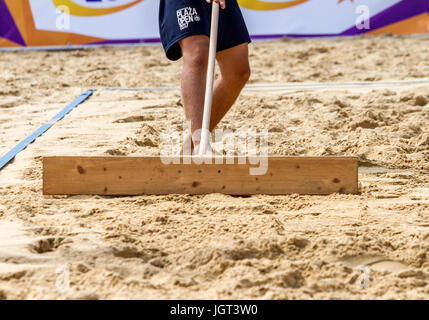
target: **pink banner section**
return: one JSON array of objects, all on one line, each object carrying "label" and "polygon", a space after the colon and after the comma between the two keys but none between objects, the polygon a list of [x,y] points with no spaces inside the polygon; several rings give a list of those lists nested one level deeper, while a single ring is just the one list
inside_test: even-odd
[{"label": "pink banner section", "polygon": [[[151,43],[159,41],[159,36],[157,31],[150,37],[125,36],[120,39],[114,37],[98,36],[92,36],[75,32],[66,32],[53,29],[37,29],[31,0],[0,0],[0,48],[47,47],[60,47],[90,45]],[[360,28],[351,23],[352,27],[337,32],[321,34],[314,34],[302,32],[290,33],[279,30],[269,34],[259,32],[253,32],[252,39],[290,37],[320,37],[343,36],[352,36],[364,33],[371,34],[423,34],[429,32],[429,0],[402,0],[394,4],[369,18],[370,29]],[[87,7],[72,1],[76,0],[37,0],[46,4],[47,11],[50,7],[54,12],[56,3],[66,2],[81,10],[88,10],[92,12],[96,3],[103,4],[103,0],[85,0],[91,6]],[[270,1],[246,0],[244,7],[255,7],[265,5]],[[143,0],[139,0],[122,6],[129,10],[132,6],[136,7],[141,4],[149,4]],[[132,21],[124,21],[125,29],[129,23],[130,34],[134,34]],[[253,20],[247,21],[250,30],[258,31],[258,25],[252,25]],[[293,8],[310,4],[312,0],[303,0]],[[155,18],[150,24],[151,30],[157,30]],[[356,6],[371,0],[353,1]],[[349,0],[339,0],[338,5],[343,5]],[[297,21],[302,21],[303,17],[296,16]],[[393,3],[389,0],[377,0],[381,3],[384,1]],[[151,11],[157,10],[151,6]],[[81,4],[84,0],[79,0]],[[111,4],[114,2],[106,2]]]}]

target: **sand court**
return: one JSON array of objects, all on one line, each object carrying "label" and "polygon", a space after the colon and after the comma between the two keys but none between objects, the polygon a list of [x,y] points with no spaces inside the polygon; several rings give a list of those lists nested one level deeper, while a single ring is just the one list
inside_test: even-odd
[{"label": "sand court", "polygon": [[[184,120],[178,78],[180,66],[166,61],[159,47],[108,48],[60,52],[7,52],[0,55],[2,87],[0,91],[0,155],[6,152],[87,89],[96,89],[93,97],[75,109],[20,154],[0,174],[0,297],[26,299],[70,298],[213,299],[297,299],[428,298],[429,268],[427,253],[429,246],[429,88],[427,84],[429,71],[427,38],[385,37],[328,40],[324,39],[259,42],[251,45],[252,77],[249,85],[219,128],[267,129],[269,154],[282,156],[357,156],[359,160],[359,195],[301,196],[297,195],[277,196],[257,195],[241,197],[218,194],[119,197],[101,196],[42,196],[42,156],[158,156],[162,131],[172,128],[181,130]],[[57,286],[57,269],[64,266],[69,270],[70,288],[62,291]],[[362,289],[356,287],[363,265],[370,272],[370,287]],[[117,88],[172,88],[168,90],[107,90]]]}]

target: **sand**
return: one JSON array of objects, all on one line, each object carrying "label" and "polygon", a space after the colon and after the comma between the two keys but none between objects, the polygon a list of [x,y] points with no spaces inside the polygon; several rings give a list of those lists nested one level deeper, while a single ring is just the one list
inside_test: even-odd
[{"label": "sand", "polygon": [[[179,85],[180,63],[168,63],[159,46],[106,48],[86,50],[41,52],[0,52],[0,156],[6,152],[88,88],[98,89],[94,95],[16,157],[14,161],[0,172],[0,298],[5,299],[429,299],[429,59],[429,37],[385,37],[345,39],[287,40],[255,43],[251,45],[252,84],[339,83],[323,87],[306,86],[245,90],[220,127],[268,129],[270,155],[353,155],[359,157],[360,195],[302,196],[297,195],[237,197],[218,194],[199,196],[180,195],[125,197],[80,196],[68,197],[42,197],[42,155],[158,155],[162,130],[180,129],[184,119],[179,91],[107,91],[106,87],[175,87]],[[388,83],[372,86],[340,84],[361,81],[411,81],[428,81],[424,83]]]}]

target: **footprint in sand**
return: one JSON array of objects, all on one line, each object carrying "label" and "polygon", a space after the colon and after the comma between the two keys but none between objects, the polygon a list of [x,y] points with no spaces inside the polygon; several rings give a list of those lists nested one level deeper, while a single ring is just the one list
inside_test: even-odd
[{"label": "footprint in sand", "polygon": [[407,265],[397,261],[394,261],[382,256],[372,255],[362,255],[360,256],[346,256],[339,260],[339,261],[343,263],[347,266],[351,268],[355,268],[359,266],[364,265],[370,267],[371,269],[379,271],[398,272],[402,271],[408,268]]},{"label": "footprint in sand", "polygon": [[155,119],[153,115],[143,115],[139,116],[132,116],[125,118],[116,120],[112,123],[130,123],[148,121],[152,121]]},{"label": "footprint in sand", "polygon": [[112,156],[123,156],[127,155],[127,152],[124,151],[119,149],[110,149],[105,152],[105,153]]},{"label": "footprint in sand", "polygon": [[151,126],[147,124],[143,124],[141,128],[136,132],[136,137],[137,138],[133,139],[134,143],[138,146],[154,147],[158,147],[159,143],[159,132]]},{"label": "footprint in sand", "polygon": [[63,243],[64,239],[63,237],[50,237],[46,238],[40,239],[34,242],[29,245],[30,250],[36,253],[41,254],[54,251],[56,249]]},{"label": "footprint in sand", "polygon": [[418,96],[415,98],[414,105],[416,106],[420,106],[422,107],[427,105],[429,101],[428,98],[427,98],[423,96]]},{"label": "footprint in sand", "polygon": [[56,257],[53,255],[45,256],[40,254],[53,251],[65,240],[55,237],[35,237],[26,232],[26,228],[18,222],[6,221],[0,221],[0,280],[6,281],[12,279],[19,279],[29,274],[34,270],[44,265],[47,266],[56,262]]}]

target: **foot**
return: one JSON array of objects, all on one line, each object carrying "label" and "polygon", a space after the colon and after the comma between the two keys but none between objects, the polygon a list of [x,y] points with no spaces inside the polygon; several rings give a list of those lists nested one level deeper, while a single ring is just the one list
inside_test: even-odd
[{"label": "foot", "polygon": [[[222,155],[220,154],[214,150],[210,144],[209,144],[206,149],[204,154],[203,155],[203,156],[212,157],[218,157]],[[193,156],[198,156],[199,154],[200,144],[194,143],[193,154]]]}]

